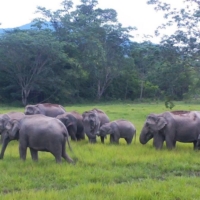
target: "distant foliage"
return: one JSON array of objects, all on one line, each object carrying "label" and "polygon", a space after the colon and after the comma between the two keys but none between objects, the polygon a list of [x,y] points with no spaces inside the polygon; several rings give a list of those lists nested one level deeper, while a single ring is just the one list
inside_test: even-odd
[{"label": "distant foliage", "polygon": [[[36,11],[43,15],[41,18],[33,20],[31,29],[23,30],[17,29],[5,31],[0,37],[0,102],[22,102],[22,104],[44,102],[66,103],[85,102],[91,101],[136,100],[150,99],[153,101],[159,99],[164,100],[165,96],[170,96],[172,100],[181,100],[185,97],[189,98],[196,96],[199,86],[200,75],[199,70],[199,36],[196,28],[195,23],[198,18],[198,8],[191,13],[184,10],[170,12],[170,5],[161,2],[157,0],[149,0],[148,4],[154,4],[157,10],[165,10],[167,19],[170,15],[172,19],[171,23],[176,24],[179,28],[175,34],[168,37],[164,37],[161,44],[154,44],[149,41],[145,41],[141,43],[133,42],[134,33],[135,27],[123,27],[117,18],[117,12],[113,9],[99,9],[97,0],[82,0],[80,4],[74,7],[72,1],[68,0],[62,2],[63,9],[52,11],[42,7],[38,7]],[[173,105],[170,103],[165,103],[171,110]],[[188,19],[193,23],[188,24]],[[161,26],[166,27],[170,23]],[[159,35],[159,29],[155,31]],[[186,29],[181,31],[181,27]]]},{"label": "distant foliage", "polygon": [[171,110],[175,105],[172,101],[172,99],[171,101],[168,97],[165,101],[165,107],[170,109]]}]

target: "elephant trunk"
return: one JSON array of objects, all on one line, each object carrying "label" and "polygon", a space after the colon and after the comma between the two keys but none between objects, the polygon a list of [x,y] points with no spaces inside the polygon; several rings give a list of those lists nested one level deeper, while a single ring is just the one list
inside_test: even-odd
[{"label": "elephant trunk", "polygon": [[17,136],[17,134],[19,130],[19,122],[15,120],[13,123],[13,125],[12,130],[7,131],[9,132],[9,136],[11,140],[18,139]]},{"label": "elephant trunk", "polygon": [[96,143],[96,135],[92,133],[91,129],[89,128],[91,127],[85,126],[84,129],[86,134],[88,138],[90,143]]},{"label": "elephant trunk", "polygon": [[90,131],[87,132],[86,130],[86,136],[87,134],[88,138],[92,139],[96,139],[96,135],[91,133]]},{"label": "elephant trunk", "polygon": [[152,137],[153,139],[153,135],[149,134],[148,129],[148,128],[144,126],[140,134],[139,140],[141,144],[146,144]]},{"label": "elephant trunk", "polygon": [[4,153],[8,144],[11,140],[12,139],[10,139],[8,134],[5,134],[5,137],[4,137],[2,146],[0,155],[0,159],[3,159],[4,155]]}]

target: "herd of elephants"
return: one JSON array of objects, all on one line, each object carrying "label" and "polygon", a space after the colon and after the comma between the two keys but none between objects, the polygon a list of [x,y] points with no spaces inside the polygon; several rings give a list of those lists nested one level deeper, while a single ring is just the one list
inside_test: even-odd
[{"label": "herd of elephants", "polygon": [[[0,159],[3,159],[4,153],[8,144],[11,140],[19,140],[19,153],[22,160],[26,159],[27,148],[29,147],[32,159],[36,161],[38,160],[38,151],[45,151],[53,154],[57,162],[61,162],[63,157],[68,163],[74,163],[74,161],[66,152],[66,143],[70,146],[69,138],[76,141],[84,139],[86,135],[90,143],[95,143],[97,140],[97,136],[100,136],[102,144],[104,143],[104,139],[108,133],[109,134],[111,143],[119,143],[119,138],[124,138],[129,145],[135,136],[136,139],[136,128],[130,121],[122,119],[111,121],[104,111],[95,108],[81,114],[75,111],[67,112],[63,106],[57,104],[45,103],[43,104],[27,105],[24,112],[11,112],[4,114],[0,114],[0,130],[2,146],[0,155]],[[151,139],[153,139],[153,144],[156,149],[161,149],[165,141],[168,149],[175,148],[176,142],[193,143],[195,149],[199,149],[200,145],[200,112],[196,111],[172,111],[159,114],[150,114],[147,118],[141,131],[139,138],[140,144],[146,144]]]}]

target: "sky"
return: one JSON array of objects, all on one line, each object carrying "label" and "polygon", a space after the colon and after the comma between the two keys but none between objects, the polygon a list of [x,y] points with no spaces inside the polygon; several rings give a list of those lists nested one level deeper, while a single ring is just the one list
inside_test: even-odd
[{"label": "sky", "polygon": [[[118,22],[122,23],[124,27],[130,26],[137,27],[138,30],[131,33],[134,35],[136,41],[142,41],[143,39],[142,35],[154,35],[154,32],[159,25],[163,22],[163,13],[155,11],[152,5],[147,5],[147,0],[98,0],[98,7],[103,9],[107,8],[111,8],[116,10],[118,14]],[[0,0],[0,24],[1,22],[0,28],[12,28],[20,26],[31,22],[35,18],[38,16],[35,13],[37,6],[41,6],[53,10],[57,10],[59,7],[62,0]],[[175,7],[181,7],[183,3],[183,0],[164,0],[171,4]],[[150,41],[158,43],[160,39],[153,37]],[[73,0],[75,5],[80,4],[80,0]],[[171,30],[166,30],[166,32],[171,32]]]}]

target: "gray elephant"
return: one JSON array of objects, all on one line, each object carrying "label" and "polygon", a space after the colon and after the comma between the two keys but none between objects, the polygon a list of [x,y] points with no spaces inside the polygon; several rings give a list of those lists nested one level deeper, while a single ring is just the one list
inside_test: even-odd
[{"label": "gray elephant", "polygon": [[64,107],[60,105],[56,104],[46,103],[42,104],[30,105],[27,105],[25,108],[25,112],[23,112],[27,115],[42,114],[46,116],[55,117],[61,114],[64,114],[66,111]]},{"label": "gray elephant", "polygon": [[[1,140],[0,138],[0,143],[4,142],[3,141],[4,136],[4,132],[0,130]],[[3,114],[0,114],[0,120],[1,118]]]},{"label": "gray elephant", "polygon": [[74,141],[85,139],[84,127],[83,126],[82,115],[74,111],[70,112],[66,112],[65,114],[58,115],[56,118],[63,122],[67,129],[72,140],[76,140]]},{"label": "gray elephant", "polygon": [[[104,124],[109,122],[110,121],[107,115],[101,110],[94,108],[93,110],[87,111],[82,114],[83,118],[83,120],[84,130],[88,138],[90,143],[96,143],[96,138],[97,132],[98,132],[100,127]],[[104,136],[101,136],[101,142],[104,143]]]},{"label": "gray elephant", "polygon": [[28,146],[30,149],[32,160],[38,161],[38,151],[44,151],[49,152],[53,154],[57,162],[61,162],[62,156],[67,162],[72,163],[73,161],[66,152],[66,139],[71,150],[70,144],[68,138],[68,132],[66,128],[63,123],[59,120],[55,118],[45,116],[40,114],[26,116],[20,120],[11,120],[7,123],[6,128],[8,132],[7,136],[11,139],[19,139],[19,148],[20,158],[25,161],[26,157],[26,154]]},{"label": "gray elephant", "polygon": [[142,144],[146,144],[149,140],[153,138],[153,144],[156,149],[161,149],[163,146],[164,141],[166,141],[166,145],[168,149],[170,149],[175,148],[177,140],[178,142],[189,143],[193,143],[194,149],[198,148],[197,147],[196,145],[198,137],[200,133],[200,113],[196,111],[174,111],[172,112],[165,112],[161,114],[150,114],[147,118],[140,135],[140,143]]},{"label": "gray elephant", "polygon": [[8,112],[10,113],[2,114],[0,116],[0,129],[2,145],[0,156],[0,159],[3,159],[4,153],[6,148],[8,144],[11,141],[8,137],[7,139],[7,135],[6,124],[7,124],[9,120],[15,119],[19,120],[25,116],[24,113],[20,112]]},{"label": "gray elephant", "polygon": [[110,134],[110,143],[115,143],[119,144],[119,140],[120,138],[124,138],[126,140],[127,144],[131,144],[134,135],[136,140],[136,129],[134,125],[129,121],[121,119],[107,123],[103,124],[100,128],[98,133],[96,133],[100,136],[104,136],[104,137],[108,134]]}]

